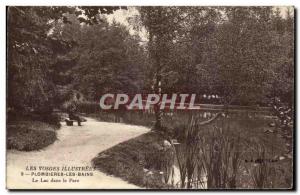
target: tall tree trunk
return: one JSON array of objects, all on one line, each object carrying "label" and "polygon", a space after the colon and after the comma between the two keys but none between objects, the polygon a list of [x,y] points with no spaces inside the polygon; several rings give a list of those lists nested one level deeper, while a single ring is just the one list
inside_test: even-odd
[{"label": "tall tree trunk", "polygon": [[[161,56],[161,52],[158,52],[162,50],[161,41],[162,43],[162,38],[163,37],[159,36],[157,38],[156,36],[155,45],[156,48],[155,53],[155,65],[156,73],[155,84],[154,88],[155,94],[158,94],[160,98],[161,97],[162,89],[161,90],[162,72],[162,67],[161,60],[162,62]],[[155,128],[157,130],[161,130],[162,124],[161,126],[162,115],[162,111],[160,108],[161,102],[161,98],[158,103],[155,106],[155,119],[156,117]]]},{"label": "tall tree trunk", "polygon": [[[162,111],[160,110],[160,106],[161,102],[159,100],[159,103],[155,105],[155,116],[156,120],[155,125],[155,130],[161,130],[161,125],[162,115]],[[155,87],[154,91],[155,89],[155,94],[159,94],[157,95],[161,96],[161,77],[160,73],[157,73],[156,78]]]}]

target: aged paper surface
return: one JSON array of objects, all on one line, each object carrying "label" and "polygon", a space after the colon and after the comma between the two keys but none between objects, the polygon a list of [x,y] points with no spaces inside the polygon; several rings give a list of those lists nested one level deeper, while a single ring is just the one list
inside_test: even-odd
[{"label": "aged paper surface", "polygon": [[295,189],[294,180],[294,114],[295,110],[294,95],[295,30],[294,7],[288,6],[207,7],[203,6],[141,6],[7,6],[7,54],[6,155],[6,188],[10,190],[27,189],[160,189],[178,190],[182,189],[215,190],[261,189],[275,190],[279,189],[290,190]]}]

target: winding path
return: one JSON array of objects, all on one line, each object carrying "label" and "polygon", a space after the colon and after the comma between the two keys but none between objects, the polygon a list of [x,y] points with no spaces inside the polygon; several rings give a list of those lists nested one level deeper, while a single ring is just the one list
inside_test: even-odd
[{"label": "winding path", "polygon": [[[56,183],[46,182],[33,182],[31,175],[32,171],[26,171],[26,166],[49,166],[53,167],[72,166],[91,166],[91,161],[98,153],[107,149],[119,143],[140,135],[150,130],[140,126],[136,126],[114,123],[100,122],[90,118],[87,118],[87,122],[83,123],[83,126],[79,127],[77,125],[73,126],[67,126],[63,124],[60,130],[57,131],[58,136],[58,140],[53,144],[40,151],[27,152],[23,152],[12,150],[8,150],[7,155],[7,188],[10,189],[89,189],[112,189],[137,188],[139,187],[128,183],[122,179],[107,175],[99,171],[93,171],[93,176],[75,177],[81,181],[77,182],[69,182],[64,183],[60,182]],[[34,176],[38,181],[41,177]],[[50,180],[52,177],[42,177]],[[54,177],[55,178],[62,179],[62,177]],[[72,177],[65,177],[66,179],[70,179]],[[22,171],[25,175],[21,176]]]}]

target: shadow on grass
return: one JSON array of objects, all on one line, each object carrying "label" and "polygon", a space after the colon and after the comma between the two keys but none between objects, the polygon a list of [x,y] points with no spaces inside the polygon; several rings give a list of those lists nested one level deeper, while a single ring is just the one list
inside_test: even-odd
[{"label": "shadow on grass", "polygon": [[131,183],[141,187],[162,189],[163,188],[169,188],[171,187],[162,182],[162,177],[161,172],[164,161],[165,161],[163,153],[163,140],[156,132],[150,132],[129,140],[119,144],[109,149],[98,154],[98,156],[93,159],[92,162],[95,168],[109,175],[113,175]]}]

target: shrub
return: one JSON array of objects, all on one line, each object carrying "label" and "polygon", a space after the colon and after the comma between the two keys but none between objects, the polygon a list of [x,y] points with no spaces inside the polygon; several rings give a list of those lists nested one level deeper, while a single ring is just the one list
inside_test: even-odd
[{"label": "shrub", "polygon": [[80,112],[89,114],[91,113],[95,113],[100,111],[100,107],[98,103],[94,102],[90,102],[84,101],[86,102],[81,102],[77,103],[77,111]]}]

